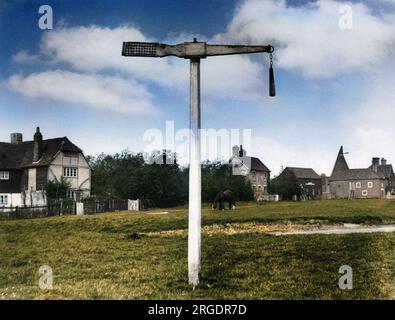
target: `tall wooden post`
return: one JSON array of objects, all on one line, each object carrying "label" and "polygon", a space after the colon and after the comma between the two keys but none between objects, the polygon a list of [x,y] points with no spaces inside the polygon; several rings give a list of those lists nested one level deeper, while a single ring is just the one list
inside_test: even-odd
[{"label": "tall wooden post", "polygon": [[190,157],[189,176],[189,221],[188,244],[188,267],[189,283],[194,287],[199,284],[199,280],[201,253],[201,147],[200,130],[201,126],[200,97],[200,59],[190,59],[190,149],[189,153]]}]

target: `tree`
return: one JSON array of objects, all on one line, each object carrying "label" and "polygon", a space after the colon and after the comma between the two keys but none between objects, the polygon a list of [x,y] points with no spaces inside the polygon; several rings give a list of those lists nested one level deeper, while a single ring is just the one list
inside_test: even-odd
[{"label": "tree", "polygon": [[[188,177],[189,169],[180,167],[175,154],[167,150],[153,152],[145,158],[142,154],[132,154],[126,151],[113,155],[102,154],[97,157],[88,157],[92,170],[92,193],[98,200],[121,199],[139,199],[143,201],[145,207],[170,207],[185,204],[188,200]],[[250,182],[243,176],[234,176],[230,165],[219,162],[211,162],[207,161],[202,164],[202,201],[211,202],[219,191],[230,190],[234,193],[236,200],[248,201],[253,199],[253,193]]]},{"label": "tree", "polygon": [[243,176],[233,175],[231,166],[222,162],[211,162],[207,161],[202,163],[202,200],[208,202],[212,202],[218,192],[228,190],[232,191],[237,201],[248,201],[254,199],[254,194],[250,182]]},{"label": "tree", "polygon": [[282,197],[283,200],[292,200],[293,196],[295,195],[300,198],[302,190],[299,184],[298,184],[296,176],[291,172],[287,173],[284,173],[271,181],[268,189],[269,193],[278,194]]},{"label": "tree", "polygon": [[90,164],[92,168],[92,192],[98,200],[119,199],[141,199],[146,207],[165,207],[174,206],[182,204],[184,200],[182,172],[176,160],[176,155],[164,149],[164,151],[154,152],[145,158],[141,153],[134,155],[127,151],[122,152],[113,156],[102,154],[97,157],[90,157]]},{"label": "tree", "polygon": [[55,200],[64,199],[67,197],[67,193],[70,189],[70,182],[66,180],[62,177],[60,181],[48,181],[44,188],[46,195],[49,200]]}]

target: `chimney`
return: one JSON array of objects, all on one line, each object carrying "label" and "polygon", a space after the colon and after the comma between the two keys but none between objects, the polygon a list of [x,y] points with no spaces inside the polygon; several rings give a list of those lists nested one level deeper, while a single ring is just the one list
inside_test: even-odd
[{"label": "chimney", "polygon": [[11,133],[11,144],[19,144],[23,142],[23,137],[22,133]]},{"label": "chimney", "polygon": [[246,152],[243,148],[241,144],[240,146],[239,155],[239,157],[245,157],[246,156]]},{"label": "chimney", "polygon": [[384,165],[382,166],[387,165],[387,160],[384,158],[382,158],[381,161],[381,165]]},{"label": "chimney", "polygon": [[374,172],[377,172],[378,167],[380,164],[380,158],[376,157],[375,157],[373,158],[372,159],[372,167]]},{"label": "chimney", "polygon": [[38,127],[36,129],[36,133],[34,134],[34,138],[33,157],[33,162],[38,162],[40,159],[42,155],[42,142],[43,138],[41,133],[40,132],[40,128]]},{"label": "chimney", "polygon": [[162,164],[166,165],[167,163],[167,151],[165,148],[162,152]]},{"label": "chimney", "polygon": [[233,146],[232,150],[233,156],[238,156],[239,154],[239,148],[236,144],[235,146]]}]

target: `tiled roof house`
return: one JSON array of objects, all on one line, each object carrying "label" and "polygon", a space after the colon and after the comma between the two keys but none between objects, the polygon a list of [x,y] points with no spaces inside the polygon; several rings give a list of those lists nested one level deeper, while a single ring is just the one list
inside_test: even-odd
[{"label": "tiled roof house", "polygon": [[312,168],[290,167],[286,167],[281,173],[280,175],[273,179],[274,182],[279,180],[290,181],[290,178],[293,177],[301,188],[302,196],[308,199],[316,199],[321,197],[322,191],[322,177],[315,172]]},{"label": "tiled roof house", "polygon": [[382,157],[381,162],[379,157],[372,158],[372,163],[368,168],[356,169],[350,169],[344,156],[343,147],[341,147],[338,154],[331,176],[329,179],[331,193],[333,198],[381,198],[385,196],[387,192],[391,192],[395,187],[395,177],[392,165],[388,164],[386,160]]},{"label": "tiled roof house", "polygon": [[268,184],[270,180],[270,170],[259,158],[247,156],[246,151],[242,146],[233,146],[233,154],[229,162],[232,166],[234,174],[239,175],[244,175],[248,178],[251,183],[254,193],[255,198],[258,200],[263,196],[268,194]]},{"label": "tiled roof house", "polygon": [[23,141],[22,134],[18,133],[11,134],[11,143],[0,142],[0,207],[35,206],[47,204],[43,190],[47,182],[51,180],[59,181],[63,178],[70,182],[71,188],[69,195],[72,198],[77,199],[89,196],[91,187],[91,171],[81,149],[75,145],[66,137],[50,139],[44,140],[38,127],[32,141]]}]

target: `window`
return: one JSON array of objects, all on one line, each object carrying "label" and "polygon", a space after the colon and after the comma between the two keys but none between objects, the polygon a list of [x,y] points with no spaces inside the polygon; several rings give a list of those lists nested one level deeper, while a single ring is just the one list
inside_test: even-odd
[{"label": "window", "polygon": [[66,177],[77,177],[78,175],[78,168],[69,167],[65,167],[64,170],[63,176]]},{"label": "window", "polygon": [[67,191],[67,198],[75,200],[76,198],[76,192],[71,190],[69,191]]},{"label": "window", "polygon": [[368,182],[367,186],[369,187],[367,188],[373,188],[373,182]]},{"label": "window", "polygon": [[0,180],[9,180],[9,171],[0,171]]},{"label": "window", "polygon": [[7,205],[8,203],[8,195],[0,195],[0,205]]},{"label": "window", "polygon": [[362,196],[367,196],[368,195],[368,191],[367,190],[363,190],[362,192]]},{"label": "window", "polygon": [[361,188],[361,182],[356,182],[356,188]]}]

